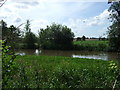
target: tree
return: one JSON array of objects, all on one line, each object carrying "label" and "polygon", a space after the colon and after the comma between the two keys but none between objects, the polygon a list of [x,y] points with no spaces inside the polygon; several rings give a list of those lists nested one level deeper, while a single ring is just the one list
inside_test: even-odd
[{"label": "tree", "polygon": [[77,41],[81,41],[82,38],[81,37],[77,37]]},{"label": "tree", "polygon": [[36,42],[36,38],[35,34],[31,32],[27,32],[24,38],[25,46],[27,49],[35,49],[36,48],[35,44]]},{"label": "tree", "polygon": [[83,34],[82,39],[84,42],[86,38]]},{"label": "tree", "polygon": [[2,20],[1,19],[0,26],[0,31],[2,34],[2,40],[3,40],[7,39],[8,33],[7,26],[6,22],[5,22]]},{"label": "tree", "polygon": [[30,25],[30,21],[28,19],[25,26],[25,29],[26,33],[29,32],[31,32]]},{"label": "tree", "polygon": [[111,49],[115,51],[120,51],[120,1],[118,2],[113,2],[110,7],[108,11],[111,12],[110,17],[111,21],[113,22],[111,26],[108,28],[108,32],[109,42]]},{"label": "tree", "polygon": [[71,32],[71,29],[66,26],[65,26],[58,24],[52,24],[51,26],[47,26],[47,28],[45,29],[40,29],[39,35],[40,43],[41,47],[45,49],[68,49],[72,48],[72,43],[74,35],[75,34]]},{"label": "tree", "polygon": [[7,36],[8,34],[7,39],[7,41],[8,45],[12,46],[13,49],[18,48],[17,45],[18,47],[18,42],[20,38],[21,34],[20,35],[20,30],[14,26],[12,24],[9,28],[8,26],[8,31]]},{"label": "tree", "polygon": [[30,25],[30,21],[28,19],[27,22],[25,26],[25,34],[24,39],[25,47],[28,49],[34,49],[35,48],[35,44],[37,41],[36,42],[37,38],[34,33],[31,32]]},{"label": "tree", "polygon": [[19,29],[12,25],[9,27],[7,27],[6,21],[5,23],[2,19],[1,21],[1,25],[0,25],[2,33],[2,40],[5,40],[7,43],[7,45],[11,46],[12,50],[13,49],[17,48],[18,44],[17,46],[20,36],[21,36],[21,33]]}]

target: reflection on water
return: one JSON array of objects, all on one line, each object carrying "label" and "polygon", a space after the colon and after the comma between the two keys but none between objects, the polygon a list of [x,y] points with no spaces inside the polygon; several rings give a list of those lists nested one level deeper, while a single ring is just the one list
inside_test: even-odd
[{"label": "reflection on water", "polygon": [[95,59],[110,60],[116,60],[120,62],[120,53],[114,53],[102,52],[88,51],[69,51],[55,50],[37,50],[39,49],[33,50],[28,50],[24,49],[26,50],[21,50],[16,52],[19,53],[21,55],[40,55],[55,56],[61,56],[72,57],[77,58],[75,57],[82,58],[86,58]]},{"label": "reflection on water", "polygon": [[73,55],[74,59],[75,57],[82,58],[86,58],[93,59],[97,59],[108,60],[108,56],[104,55],[105,56],[93,55]]},{"label": "reflection on water", "polygon": [[27,54],[23,52],[19,52],[21,53],[16,53],[16,55],[18,55],[23,56]]},{"label": "reflection on water", "polygon": [[36,56],[37,55],[41,54],[41,50],[36,49],[35,52]]}]

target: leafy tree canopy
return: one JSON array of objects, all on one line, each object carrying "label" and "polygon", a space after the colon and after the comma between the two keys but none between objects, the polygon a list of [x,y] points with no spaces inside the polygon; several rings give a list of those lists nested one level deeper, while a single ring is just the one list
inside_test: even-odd
[{"label": "leafy tree canopy", "polygon": [[66,26],[65,26],[58,24],[54,24],[56,23],[52,24],[51,26],[47,26],[47,28],[45,29],[40,29],[39,36],[40,40],[40,44],[42,48],[47,49],[68,49],[72,48],[72,43],[74,35],[74,33],[70,31],[72,30]]},{"label": "leafy tree canopy", "polygon": [[120,51],[120,1],[118,2],[113,2],[110,7],[108,11],[111,12],[110,17],[110,18],[113,23],[108,29],[108,35],[109,33],[108,38],[109,36],[111,50],[118,51]]},{"label": "leafy tree canopy", "polygon": [[0,29],[2,32],[2,40],[6,40],[7,41],[7,45],[9,45],[13,48],[16,48],[17,45],[15,44],[17,44],[16,41],[17,43],[21,35],[21,33],[19,29],[20,28],[17,28],[13,25],[12,25],[8,27],[7,26],[6,21],[5,23],[2,19],[1,21],[0,24],[1,22],[0,26],[1,28]]},{"label": "leafy tree canopy", "polygon": [[30,21],[28,19],[25,26],[25,34],[24,38],[25,48],[30,49],[34,49],[36,47],[35,44],[37,42],[37,38],[34,33],[31,32],[30,23]]}]

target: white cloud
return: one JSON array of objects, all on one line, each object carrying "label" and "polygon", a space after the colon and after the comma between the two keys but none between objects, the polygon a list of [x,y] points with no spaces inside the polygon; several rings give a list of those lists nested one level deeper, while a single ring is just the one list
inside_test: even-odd
[{"label": "white cloud", "polygon": [[[49,25],[53,22],[59,23],[65,25],[66,25],[71,28],[73,32],[74,32],[76,36],[84,35],[87,32],[92,32],[90,28],[90,27],[97,26],[107,23],[108,11],[106,10],[102,13],[97,16],[85,18],[81,18],[76,16],[75,14],[81,14],[77,12],[83,12],[93,5],[93,3],[79,2],[81,3],[75,3],[75,1],[71,3],[70,2],[66,4],[66,2],[61,2],[63,1],[57,2],[53,2],[47,0],[45,0],[46,2],[39,0],[8,0],[3,7],[0,8],[0,19],[4,19],[8,24],[9,25],[13,24],[17,26],[25,22],[25,20],[29,19],[32,20],[31,23],[31,28],[34,33],[38,33],[38,30],[41,28],[45,28],[47,24],[48,25]],[[49,3],[48,3],[49,1],[51,2]],[[66,19],[65,21],[63,20]],[[23,28],[24,24],[22,27]],[[88,35],[90,35],[89,33]]]},{"label": "white cloud", "polygon": [[[92,5],[92,3],[90,4],[82,2],[84,3],[73,3],[69,5],[63,2],[59,3],[55,2],[47,3],[48,2],[43,2],[40,0],[28,0],[30,1],[26,0],[8,0],[4,5],[4,6],[0,8],[0,19],[4,19],[8,23],[14,22],[17,18],[23,19],[20,21],[30,19],[46,19],[50,21],[51,22],[57,22],[57,21],[59,22],[63,17],[65,18],[73,16],[74,13],[78,11],[81,12],[87,8]],[[73,9],[74,8],[76,9]]]},{"label": "white cloud", "polygon": [[36,33],[37,35],[38,31],[39,30],[41,29],[39,28],[44,28],[45,29],[47,25],[51,25],[50,24],[48,20],[39,19],[37,20],[32,20],[31,23],[31,28],[32,32]]},{"label": "white cloud", "polygon": [[98,17],[98,18],[103,19],[104,19],[108,18],[109,14],[108,10],[107,9],[102,12],[104,13],[101,13]]},{"label": "white cloud", "polygon": [[62,23],[64,24],[71,28],[73,32],[74,32],[76,36],[81,36],[86,34],[86,35],[90,37],[91,36],[102,36],[105,32],[106,34],[107,28],[110,24],[109,19],[108,21],[109,13],[106,8],[106,10],[105,10],[97,16],[92,17],[84,19],[78,19],[80,18],[76,19],[71,19],[73,18],[69,19],[66,23]]},{"label": "white cloud", "polygon": [[42,28],[46,28],[46,26],[50,24],[49,21],[41,19],[37,20],[35,20],[31,21],[32,28],[38,28],[38,29]]},{"label": "white cloud", "polygon": [[98,20],[95,20],[90,22],[89,21],[88,26],[95,26],[100,24]]},{"label": "white cloud", "polygon": [[103,24],[105,24],[106,20],[107,22],[109,17],[109,12],[107,10],[107,9],[103,11],[100,15],[93,17],[92,17],[88,20],[88,24],[86,25],[91,26],[95,26]]},{"label": "white cloud", "polygon": [[104,33],[105,35],[107,28],[108,27],[104,27],[99,30],[97,30],[99,34],[100,33],[103,34]]}]

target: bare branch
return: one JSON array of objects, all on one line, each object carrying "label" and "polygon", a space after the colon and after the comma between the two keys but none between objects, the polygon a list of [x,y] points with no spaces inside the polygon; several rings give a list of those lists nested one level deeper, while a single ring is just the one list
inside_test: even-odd
[{"label": "bare branch", "polygon": [[16,28],[18,28],[24,24],[26,23],[23,23],[21,24]]},{"label": "bare branch", "polygon": [[[23,23],[16,27],[19,28],[20,27],[24,24],[27,24],[25,23],[27,22]],[[31,19],[30,21],[32,21]]]},{"label": "bare branch", "polygon": [[0,5],[1,8],[3,5],[4,5],[7,0],[4,0],[6,1],[2,0],[3,1],[5,1]]}]

